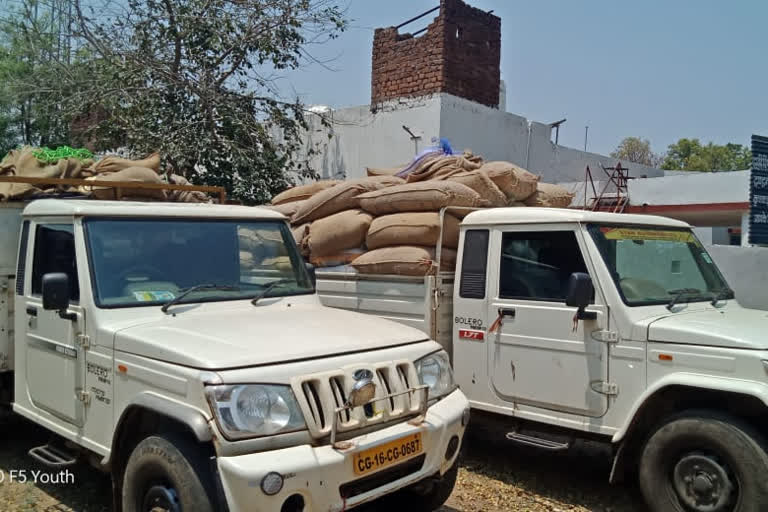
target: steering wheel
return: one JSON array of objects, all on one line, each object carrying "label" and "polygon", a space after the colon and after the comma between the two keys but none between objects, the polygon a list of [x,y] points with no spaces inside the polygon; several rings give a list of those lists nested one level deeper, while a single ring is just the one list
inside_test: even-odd
[{"label": "steering wheel", "polygon": [[118,274],[118,279],[124,281],[129,280],[130,277],[144,277],[148,280],[162,280],[164,277],[164,273],[159,269],[153,266],[146,264],[139,264],[128,268]]}]

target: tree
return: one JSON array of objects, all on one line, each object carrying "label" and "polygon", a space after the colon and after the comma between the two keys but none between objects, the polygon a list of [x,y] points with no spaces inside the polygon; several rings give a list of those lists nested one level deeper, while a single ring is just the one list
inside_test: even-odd
[{"label": "tree", "polygon": [[660,164],[662,159],[651,150],[651,145],[649,140],[638,137],[626,137],[621,142],[615,151],[611,153],[611,157],[651,167],[656,167]]},{"label": "tree", "polygon": [[294,177],[315,175],[306,163],[294,161],[301,131],[305,126],[303,105],[297,100],[282,100],[275,90],[276,73],[297,68],[311,58],[310,47],[337,36],[347,24],[334,0],[126,0],[122,2],[99,1],[89,7],[74,0],[78,58],[70,64],[59,63],[56,81],[27,76],[26,90],[56,96],[56,107],[69,122],[75,122],[82,137],[98,142],[98,149],[124,149],[135,157],[159,150],[167,170],[184,175],[194,182],[225,186],[231,195],[249,203],[263,202],[291,184]]},{"label": "tree", "polygon": [[0,21],[0,159],[10,149],[23,144],[35,145],[64,144],[68,142],[68,128],[65,121],[55,112],[49,110],[58,100],[29,89],[26,85],[32,76],[46,76],[55,81],[56,77],[48,75],[62,55],[57,27],[48,13],[42,9],[39,16],[35,14],[37,0],[24,0],[18,7],[8,12],[8,16]]},{"label": "tree", "polygon": [[751,152],[748,147],[738,144],[730,143],[723,145],[716,145],[711,142],[703,146],[697,138],[692,139],[682,138],[677,143],[671,144],[668,148],[667,154],[662,164],[662,169],[673,170],[708,171],[728,171],[749,169],[751,165]]}]

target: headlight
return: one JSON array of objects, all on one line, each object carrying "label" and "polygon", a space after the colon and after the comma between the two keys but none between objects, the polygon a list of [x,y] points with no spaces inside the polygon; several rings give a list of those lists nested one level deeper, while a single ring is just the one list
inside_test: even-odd
[{"label": "headlight", "polygon": [[440,351],[429,355],[415,362],[416,369],[422,384],[429,386],[429,399],[439,398],[452,392],[456,387],[453,374],[448,355],[445,351]]},{"label": "headlight", "polygon": [[289,386],[277,385],[219,385],[206,388],[208,400],[224,436],[229,439],[238,439],[265,436],[302,430],[307,427],[293,392]]}]

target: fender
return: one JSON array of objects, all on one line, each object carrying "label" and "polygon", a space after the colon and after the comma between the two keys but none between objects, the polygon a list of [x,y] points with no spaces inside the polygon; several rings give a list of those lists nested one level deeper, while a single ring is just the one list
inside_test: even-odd
[{"label": "fender", "polygon": [[115,425],[111,451],[101,461],[103,465],[108,465],[111,459],[111,455],[117,448],[120,429],[130,411],[136,409],[145,409],[174,420],[186,426],[199,442],[209,442],[214,438],[207,418],[202,411],[193,407],[167,398],[151,392],[142,392],[132,398],[124,408],[119,419]]},{"label": "fender", "polygon": [[689,387],[694,387],[716,391],[730,392],[738,394],[752,396],[758,399],[768,407],[768,383],[733,378],[708,376],[699,374],[681,372],[667,375],[655,382],[640,395],[633,405],[627,418],[612,438],[612,443],[619,443],[624,438],[632,424],[639,410],[651,396],[667,387],[678,385]]}]

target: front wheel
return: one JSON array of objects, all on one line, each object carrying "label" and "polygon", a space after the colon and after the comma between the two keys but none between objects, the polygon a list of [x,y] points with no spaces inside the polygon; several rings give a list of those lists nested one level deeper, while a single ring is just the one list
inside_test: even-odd
[{"label": "front wheel", "polygon": [[640,463],[640,485],[647,504],[655,512],[757,512],[768,507],[768,458],[763,441],[758,434],[740,420],[716,413],[704,411],[697,411],[683,414],[673,418],[655,431],[645,445]]},{"label": "front wheel", "polygon": [[122,512],[213,512],[214,508],[211,494],[210,474],[200,447],[180,436],[151,436],[141,441],[133,451],[129,458],[125,469],[122,492]]}]

